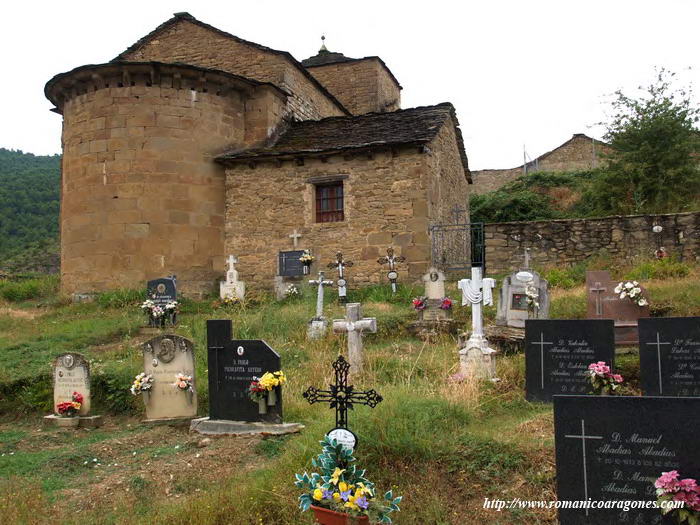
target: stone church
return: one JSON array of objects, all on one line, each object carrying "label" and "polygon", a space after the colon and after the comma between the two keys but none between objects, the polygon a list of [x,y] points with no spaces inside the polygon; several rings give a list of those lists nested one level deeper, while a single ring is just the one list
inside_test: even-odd
[{"label": "stone church", "polygon": [[398,266],[401,281],[416,281],[431,262],[430,225],[449,221],[450,210],[459,205],[467,211],[470,174],[455,111],[450,103],[401,110],[401,86],[383,60],[376,56],[354,59],[322,48],[317,55],[299,62],[290,54],[247,41],[200,21],[186,13],[178,13],[107,63],[82,66],[55,76],[46,84],[45,93],[63,119],[60,235],[62,289],[68,293],[90,293],[118,287],[142,288],[149,279],[176,273],[180,290],[194,297],[214,290],[224,273],[227,254],[237,255],[239,276],[251,286],[270,288],[278,275],[295,277],[299,251],[309,249],[316,258],[312,272],[325,268],[340,250],[354,265],[348,275],[351,284],[376,283],[386,279],[386,270],[376,261],[390,246],[407,260]]}]

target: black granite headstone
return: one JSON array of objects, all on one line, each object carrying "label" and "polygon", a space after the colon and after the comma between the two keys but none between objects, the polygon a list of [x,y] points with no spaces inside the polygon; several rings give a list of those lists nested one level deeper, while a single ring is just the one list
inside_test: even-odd
[{"label": "black granite headstone", "polygon": [[644,318],[639,320],[640,362],[641,385],[644,395],[653,396],[700,396],[700,317],[680,317],[678,318]]},{"label": "black granite headstone", "polygon": [[604,525],[613,524],[648,525],[674,523],[670,517],[662,518],[660,510],[653,508],[633,508],[562,508],[565,502],[606,501],[631,502],[656,500],[654,481],[664,472],[678,470],[681,478],[700,478],[700,449],[697,445],[697,431],[700,426],[700,398],[589,396],[558,396],[554,397],[557,496],[559,503],[560,525]]},{"label": "black granite headstone", "polygon": [[285,251],[279,252],[279,275],[289,277],[304,276],[304,265],[299,259],[304,254],[304,250],[295,250],[293,251]]},{"label": "black granite headstone", "polygon": [[258,403],[248,398],[248,388],[255,377],[259,378],[266,372],[274,372],[281,369],[280,356],[262,340],[232,340],[232,320],[207,320],[207,329],[209,398],[209,417],[213,420],[224,420],[254,422],[259,421],[282,423],[282,396],[281,387],[277,387],[277,400],[275,406],[267,406],[267,414],[260,414]]},{"label": "black granite headstone", "polygon": [[149,281],[147,284],[147,290],[148,298],[154,301],[155,304],[159,306],[163,306],[169,302],[177,300],[176,280],[174,276],[173,277],[161,278]]},{"label": "black granite headstone", "polygon": [[550,402],[554,394],[589,394],[591,387],[586,371],[591,363],[604,361],[612,367],[614,360],[614,322],[610,320],[551,320],[529,319],[525,321],[526,387],[526,396],[527,400]]}]

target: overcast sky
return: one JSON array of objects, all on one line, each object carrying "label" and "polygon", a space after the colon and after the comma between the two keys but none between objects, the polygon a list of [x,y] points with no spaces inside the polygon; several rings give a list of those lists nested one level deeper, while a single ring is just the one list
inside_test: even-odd
[{"label": "overcast sky", "polygon": [[603,119],[607,95],[620,88],[629,92],[652,79],[655,65],[679,72],[685,81],[700,89],[699,50],[700,0],[593,0],[573,2],[569,0],[447,1],[272,1],[167,1],[152,0],[107,2],[55,1],[47,2],[17,1],[4,4],[0,48],[4,81],[0,83],[0,146],[39,154],[60,153],[61,116],[48,112],[51,106],[42,93],[44,84],[54,75],[88,63],[105,63],[178,11],[187,11],[199,19],[242,38],[293,54],[299,61],[317,53],[321,34],[325,34],[327,47],[351,57],[380,56],[402,84],[402,108],[450,101],[456,106],[471,169],[514,167],[522,163],[524,144],[531,158],[546,152],[579,132],[600,137],[603,129],[594,125]]}]

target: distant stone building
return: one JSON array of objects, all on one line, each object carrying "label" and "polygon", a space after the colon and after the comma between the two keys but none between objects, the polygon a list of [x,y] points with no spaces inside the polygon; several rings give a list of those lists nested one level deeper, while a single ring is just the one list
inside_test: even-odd
[{"label": "distant stone building", "polygon": [[531,173],[539,171],[556,172],[570,172],[590,169],[598,167],[605,162],[604,155],[610,153],[610,147],[605,143],[592,138],[578,132],[570,139],[554,149],[521,166],[508,169],[493,169],[475,170],[471,172],[474,185],[471,189],[471,194],[482,194],[496,190],[508,183],[527,173]]},{"label": "distant stone building", "polygon": [[65,293],[90,293],[118,287],[144,287],[147,279],[176,273],[180,290],[196,296],[213,290],[223,275],[225,254],[236,254],[240,278],[254,286],[271,287],[287,256],[305,248],[313,251],[317,268],[325,267],[339,250],[355,263],[349,278],[358,283],[378,282],[386,276],[375,260],[390,246],[407,259],[403,279],[417,280],[431,262],[429,224],[444,222],[455,204],[468,209],[467,188],[471,178],[455,111],[450,103],[400,110],[400,84],[379,57],[352,59],[322,47],[319,54],[300,63],[290,54],[244,40],[199,21],[187,13],[179,13],[108,63],[83,66],[56,76],[46,84],[45,94],[63,117],[61,204],[61,278]]}]

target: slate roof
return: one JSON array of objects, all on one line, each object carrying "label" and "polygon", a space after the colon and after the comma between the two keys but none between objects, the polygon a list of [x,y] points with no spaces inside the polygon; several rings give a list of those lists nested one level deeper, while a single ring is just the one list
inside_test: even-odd
[{"label": "slate roof", "polygon": [[385,113],[371,113],[363,115],[346,117],[332,117],[314,121],[294,122],[274,143],[263,148],[242,151],[238,150],[225,153],[217,157],[217,161],[225,164],[238,161],[280,157],[295,157],[308,155],[406,145],[420,145],[427,144],[433,140],[447,120],[452,117],[461,158],[467,179],[471,181],[466,154],[454,107],[449,103],[442,103],[437,105],[412,108]]},{"label": "slate roof", "polygon": [[355,58],[347,57],[343,54],[338,52],[333,52],[326,50],[320,50],[318,54],[301,61],[302,65],[307,68],[310,68],[322,66],[338,63],[346,63],[367,60],[377,60],[380,64],[387,72],[392,80],[395,82],[399,89],[403,89],[398,80],[382,59],[377,56],[369,56],[361,58]]}]

